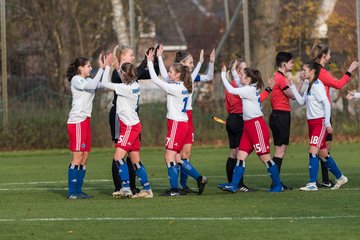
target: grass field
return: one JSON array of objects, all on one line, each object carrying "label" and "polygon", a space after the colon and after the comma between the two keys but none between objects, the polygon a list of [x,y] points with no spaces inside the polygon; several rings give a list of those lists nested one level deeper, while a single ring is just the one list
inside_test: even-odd
[{"label": "grass field", "polygon": [[[190,195],[172,198],[159,196],[168,186],[167,172],[163,159],[163,148],[143,148],[142,159],[146,166],[155,195],[153,199],[113,199],[111,195],[113,189],[110,172],[113,149],[94,149],[90,156],[84,191],[96,197],[89,200],[67,200],[67,168],[71,154],[66,150],[0,153],[0,239],[159,239],[359,239],[360,231],[360,174],[360,153],[359,144],[334,144],[332,152],[340,167],[349,179],[349,183],[342,189],[337,191],[323,190],[316,192],[287,191],[282,193],[266,193],[270,181],[265,168],[253,154],[246,162],[245,183],[259,190],[255,192],[231,194],[217,190],[216,184],[225,182],[225,163],[228,152],[227,147],[196,147],[193,152],[192,162],[204,175],[208,176],[209,182],[203,195]],[[282,180],[288,185],[298,188],[306,183],[308,176],[306,145],[290,146],[282,171]],[[195,182],[190,179],[190,186],[195,187]]]}]

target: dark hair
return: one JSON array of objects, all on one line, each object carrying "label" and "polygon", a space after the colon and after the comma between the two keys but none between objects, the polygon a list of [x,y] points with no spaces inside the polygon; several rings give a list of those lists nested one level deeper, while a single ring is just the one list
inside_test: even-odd
[{"label": "dark hair", "polygon": [[89,61],[89,59],[84,57],[77,57],[79,58],[75,58],[69,65],[67,69],[66,76],[68,80],[68,81],[72,81],[71,80],[74,76],[79,74],[79,70],[78,69],[81,65],[82,67],[85,66]]},{"label": "dark hair", "polygon": [[314,61],[310,61],[306,63],[303,65],[307,65],[310,70],[314,70],[314,75],[313,79],[308,79],[310,80],[309,85],[307,92],[309,95],[312,86],[315,81],[316,80],[318,79],[322,66],[318,63]]},{"label": "dark hair", "polygon": [[290,61],[293,57],[293,55],[289,52],[279,52],[278,54],[277,52],[276,59],[276,63],[277,67],[281,67],[282,62],[283,63],[286,63]]},{"label": "dark hair", "polygon": [[190,56],[192,55],[187,51],[183,50],[181,51],[176,52],[175,61],[175,63],[179,63],[183,61]]},{"label": "dark hair", "polygon": [[230,81],[231,79],[232,81],[233,77],[231,73],[232,67],[235,61],[237,60],[236,70],[240,68],[241,63],[245,62],[245,59],[243,58],[239,58],[241,57],[237,58],[231,61],[230,62],[228,66],[227,77]]},{"label": "dark hair", "polygon": [[122,82],[128,85],[137,80],[137,73],[136,68],[133,64],[129,63],[125,63],[121,66],[120,71],[125,74],[121,76]]},{"label": "dark hair", "polygon": [[328,54],[328,53],[330,49],[327,44],[323,44],[319,43],[321,44],[315,44],[312,49],[311,52],[311,60],[316,62],[319,63],[320,63],[320,59],[322,58],[323,54]]},{"label": "dark hair", "polygon": [[180,80],[184,82],[184,85],[190,94],[192,91],[192,82],[191,73],[189,67],[186,66],[182,64],[178,63],[174,63],[172,66],[174,70],[176,73],[180,73]]},{"label": "dark hair", "polygon": [[261,89],[264,85],[263,81],[262,80],[261,74],[259,70],[251,68],[245,68],[244,71],[246,75],[246,76],[251,78],[251,80],[250,84],[256,84],[256,89]]}]

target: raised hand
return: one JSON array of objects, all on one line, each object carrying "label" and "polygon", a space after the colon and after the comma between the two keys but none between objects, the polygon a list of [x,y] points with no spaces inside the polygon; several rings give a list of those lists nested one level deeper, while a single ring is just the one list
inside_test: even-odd
[{"label": "raised hand", "polygon": [[215,62],[215,49],[213,49],[210,54],[210,62],[213,63]]},{"label": "raised hand", "polygon": [[348,100],[352,100],[354,97],[354,92],[350,91],[348,91],[348,93],[346,97]]},{"label": "raised hand", "polygon": [[276,82],[274,78],[274,76],[273,76],[269,78],[268,79],[268,87],[270,87],[272,89],[274,86]]},{"label": "raised hand", "polygon": [[158,57],[162,56],[163,52],[163,44],[160,44],[157,50],[156,56]]},{"label": "raised hand", "polygon": [[112,62],[113,62],[112,55],[110,52],[109,54],[107,54],[104,60],[104,64],[107,66],[111,66]]},{"label": "raised hand", "polygon": [[232,70],[236,70],[236,67],[238,63],[238,62],[237,58],[232,65]]},{"label": "raised hand", "polygon": [[103,55],[100,53],[98,58],[98,62],[99,68],[105,68],[105,65],[103,59]]},{"label": "raised hand", "polygon": [[203,48],[200,52],[199,62],[202,63],[204,62],[204,52]]},{"label": "raised hand", "polygon": [[227,69],[225,65],[223,65],[222,70],[222,72],[226,72]]},{"label": "raised hand", "polygon": [[145,54],[147,58],[148,61],[153,61],[154,59],[154,50],[153,49],[149,49],[149,51]]},{"label": "raised hand", "polygon": [[359,67],[359,62],[355,61],[353,61],[350,65],[347,71],[351,73],[353,71],[358,67]]}]

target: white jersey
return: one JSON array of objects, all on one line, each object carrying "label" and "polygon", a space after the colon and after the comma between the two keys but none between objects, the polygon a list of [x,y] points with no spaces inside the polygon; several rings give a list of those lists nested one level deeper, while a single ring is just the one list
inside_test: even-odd
[{"label": "white jersey", "polygon": [[309,94],[308,91],[309,85],[302,96],[298,93],[296,87],[293,85],[290,87],[297,101],[302,105],[306,104],[307,119],[312,119],[325,118],[325,126],[330,126],[330,118],[331,110],[329,101],[327,97],[325,88],[322,82],[318,79],[312,84]]},{"label": "white jersey", "polygon": [[111,67],[107,66],[104,73],[102,83],[101,81],[101,86],[115,91],[117,95],[116,112],[121,121],[125,123],[128,126],[132,126],[140,122],[138,114],[136,111],[137,110],[140,97],[140,88],[139,84],[135,81],[128,85],[124,83],[113,83],[109,82],[109,76],[110,68]]},{"label": "white jersey", "polygon": [[153,63],[150,61],[148,61],[148,66],[151,79],[154,83],[167,92],[167,113],[166,118],[177,121],[188,121],[188,117],[186,111],[187,102],[189,101],[189,96],[190,96],[189,92],[184,85],[183,82],[167,82],[162,80],[158,78],[154,69]]},{"label": "white jersey", "polygon": [[[192,82],[206,82],[211,81],[214,77],[214,63],[210,62],[209,61],[208,69],[206,74],[199,74],[200,69],[203,63],[199,62],[198,63],[195,68],[191,74]],[[161,76],[167,81],[170,82],[169,77],[162,58],[161,56],[158,57],[159,61],[159,67]],[[189,98],[187,101],[186,110],[192,110],[192,97],[195,88],[193,83],[193,87],[192,92],[189,96]]]},{"label": "white jersey", "polygon": [[257,90],[255,84],[250,85],[246,85],[242,87],[238,88],[234,88],[228,81],[226,77],[226,72],[222,72],[221,77],[225,87],[229,93],[236,95],[239,95],[242,100],[243,108],[243,118],[246,122],[246,120],[250,120],[258,117],[262,117],[263,115],[260,99],[260,91]]},{"label": "white jersey", "polygon": [[354,93],[354,98],[360,98],[360,92],[356,93]]},{"label": "white jersey", "polygon": [[70,110],[67,123],[78,123],[84,121],[87,117],[91,117],[93,101],[95,94],[95,90],[98,86],[101,76],[103,72],[103,69],[99,69],[94,79],[88,78],[84,78],[78,75],[74,76],[71,80],[72,104],[71,110]]}]

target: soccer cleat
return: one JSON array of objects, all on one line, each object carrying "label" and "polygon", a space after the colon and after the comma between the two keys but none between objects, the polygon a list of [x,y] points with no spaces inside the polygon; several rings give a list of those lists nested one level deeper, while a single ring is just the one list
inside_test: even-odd
[{"label": "soccer cleat", "polygon": [[79,198],[84,199],[90,199],[95,197],[90,195],[89,195],[83,192],[81,192],[78,196]]},{"label": "soccer cleat", "polygon": [[270,190],[269,188],[268,192],[283,192],[284,188],[282,185],[277,185],[279,186],[273,186]]},{"label": "soccer cleat", "polygon": [[346,184],[348,182],[348,178],[346,176],[342,175],[339,179],[337,179],[335,184],[331,189],[331,190],[335,190],[340,189],[342,185]]},{"label": "soccer cleat", "polygon": [[[284,184],[285,183],[281,182],[283,189],[284,190],[293,190],[293,188]],[[273,188],[274,186],[274,184],[273,181],[270,188]]]},{"label": "soccer cleat", "polygon": [[202,178],[198,180],[197,179],[198,190],[198,194],[201,195],[203,193],[205,186],[207,182],[207,178],[204,176],[202,176]]},{"label": "soccer cleat", "polygon": [[116,191],[112,193],[112,196],[115,198],[120,198],[120,190],[118,191]]},{"label": "soccer cleat", "polygon": [[128,187],[124,187],[122,188],[118,191],[113,193],[113,197],[118,198],[130,198],[133,194],[130,188]]},{"label": "soccer cleat", "polygon": [[188,194],[193,193],[199,193],[195,191],[187,186],[186,187],[182,189],[181,187],[179,190],[179,191],[181,194],[184,193],[184,195],[190,193]]},{"label": "soccer cleat", "polygon": [[307,183],[305,187],[301,187],[300,190],[303,191],[317,191],[318,189],[316,185],[316,183]]},{"label": "soccer cleat", "polygon": [[74,200],[75,199],[79,199],[79,196],[74,194],[70,195],[68,195],[67,198],[70,199]]},{"label": "soccer cleat", "polygon": [[224,187],[224,190],[232,193],[236,193],[238,190],[238,188],[233,185],[231,183],[227,185]]},{"label": "soccer cleat", "polygon": [[250,188],[244,184],[239,186],[238,187],[238,191],[241,192],[254,192],[257,190]]},{"label": "soccer cleat", "polygon": [[142,190],[138,193],[134,195],[132,195],[132,198],[153,198],[153,193],[151,189],[149,190]]},{"label": "soccer cleat", "polygon": [[168,189],[170,190],[166,190],[165,193],[164,193],[160,196],[164,196],[173,197],[180,196],[179,190],[177,189]]},{"label": "soccer cleat", "polygon": [[335,184],[334,182],[330,180],[329,182],[325,182],[317,183],[317,187],[322,188],[330,188],[334,186]]},{"label": "soccer cleat", "polygon": [[231,183],[224,183],[222,184],[218,184],[217,187],[222,190],[225,191],[226,188],[225,187]]}]

